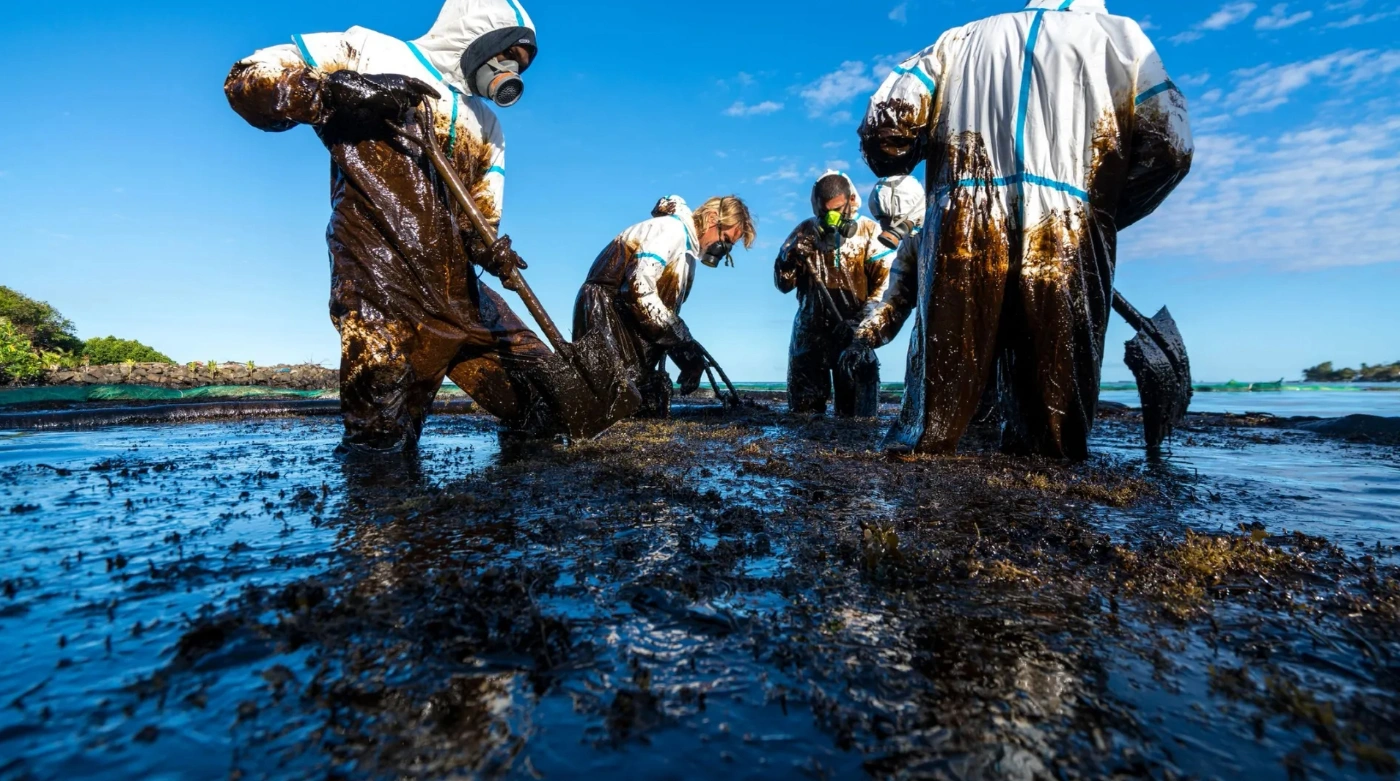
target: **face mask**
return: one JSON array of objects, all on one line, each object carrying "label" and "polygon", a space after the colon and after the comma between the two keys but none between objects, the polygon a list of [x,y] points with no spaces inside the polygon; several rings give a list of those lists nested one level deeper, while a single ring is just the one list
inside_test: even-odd
[{"label": "face mask", "polygon": [[717,268],[720,264],[721,260],[725,261],[727,266],[734,267],[734,262],[731,253],[734,244],[724,238],[709,244],[700,260],[706,267]]},{"label": "face mask", "polygon": [[503,60],[498,57],[490,60],[480,67],[475,74],[476,86],[480,94],[494,101],[498,106],[507,107],[516,104],[523,94],[524,84],[519,74],[519,64],[512,60]]},{"label": "face mask", "polygon": [[914,226],[911,222],[903,220],[889,222],[878,238],[881,244],[891,249],[897,249],[901,242],[913,234]]},{"label": "face mask", "polygon": [[830,235],[838,234],[845,238],[851,238],[855,236],[859,226],[856,220],[847,220],[842,212],[834,210],[828,210],[822,218],[821,223],[823,233]]}]

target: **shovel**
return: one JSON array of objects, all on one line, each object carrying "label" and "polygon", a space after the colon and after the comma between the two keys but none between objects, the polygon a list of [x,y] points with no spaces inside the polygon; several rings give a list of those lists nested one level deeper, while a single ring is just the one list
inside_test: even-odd
[{"label": "shovel", "polygon": [[1179,329],[1165,306],[1151,319],[1146,318],[1115,290],[1112,307],[1139,333],[1125,344],[1125,362],[1135,376],[1142,406],[1145,439],[1149,455],[1159,455],[1162,443],[1169,437],[1173,429],[1183,422],[1193,394],[1189,360]]},{"label": "shovel", "polygon": [[[844,323],[844,319],[830,292],[821,280],[821,276],[810,261],[806,260],[803,265],[809,277],[809,286],[814,289],[828,316],[836,323]],[[838,360],[837,370],[848,375],[854,380],[866,372],[873,371],[878,372],[878,360],[872,350],[865,350],[859,360],[848,364],[846,360]],[[877,384],[872,395],[868,393],[856,399],[855,416],[865,418],[878,417],[879,397],[879,389]],[[841,357],[845,358],[848,353],[844,352]]]},{"label": "shovel", "polygon": [[[619,352],[601,331],[595,331],[576,343],[567,342],[518,270],[514,268],[509,279],[503,280],[503,286],[517,293],[562,361],[550,369],[560,413],[571,437],[587,439],[598,436],[618,421],[636,413],[641,408],[641,396],[634,384],[628,381],[626,370],[618,356]],[[497,240],[497,234],[487,221],[459,176],[427,130],[420,136],[409,132],[406,127],[396,126],[399,135],[422,149],[489,250]]]}]

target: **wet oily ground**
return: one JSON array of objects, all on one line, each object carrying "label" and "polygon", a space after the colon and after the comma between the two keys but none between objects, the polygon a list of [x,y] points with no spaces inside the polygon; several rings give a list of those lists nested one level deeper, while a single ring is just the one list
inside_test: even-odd
[{"label": "wet oily ground", "polygon": [[[566,447],[501,443],[487,418],[443,415],[431,421],[417,465],[345,463],[331,457],[339,423],[320,419],[39,434],[0,440],[3,596],[0,600],[0,777],[615,777],[1001,778],[1152,777],[1345,778],[1395,774],[1400,740],[1400,589],[1390,528],[1342,546],[1305,533],[1329,508],[1238,475],[1198,475],[1187,456],[1149,465],[1137,452],[1137,420],[1119,412],[1102,421],[1094,460],[1078,467],[1000,457],[978,431],[959,457],[889,462],[877,450],[880,424],[791,418],[756,408],[728,416],[694,408],[672,422],[627,422],[598,441]],[[1293,448],[1318,450],[1394,472],[1398,450],[1200,418],[1179,439],[1181,451],[1252,456]]]}]

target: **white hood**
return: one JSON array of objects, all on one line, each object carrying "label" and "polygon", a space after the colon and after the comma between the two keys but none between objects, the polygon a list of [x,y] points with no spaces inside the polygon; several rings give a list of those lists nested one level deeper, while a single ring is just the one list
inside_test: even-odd
[{"label": "white hood", "polygon": [[878,181],[872,193],[870,207],[871,215],[878,220],[888,216],[897,220],[906,220],[917,226],[923,226],[926,208],[926,197],[923,185],[915,177],[898,175],[884,178]]},{"label": "white hood", "polygon": [[[468,74],[463,73],[461,60],[463,55],[473,43],[489,33],[512,30],[528,30],[533,40],[534,24],[518,0],[447,0],[430,31],[413,42],[443,76],[444,81],[466,94],[474,94]],[[496,49],[496,54],[510,46],[512,41]]]},{"label": "white hood", "polygon": [[820,217],[824,214],[824,203],[818,202],[817,189],[817,183],[831,175],[836,175],[845,180],[848,192],[853,202],[852,214],[857,214],[862,204],[862,200],[852,180],[843,172],[835,170],[827,170],[815,181],[810,195],[813,214]]}]

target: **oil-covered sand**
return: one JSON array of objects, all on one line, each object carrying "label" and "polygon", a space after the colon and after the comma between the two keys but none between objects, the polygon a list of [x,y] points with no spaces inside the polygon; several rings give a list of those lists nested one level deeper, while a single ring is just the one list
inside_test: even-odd
[{"label": "oil-covered sand", "polygon": [[1397,490],[1358,500],[1284,479],[1311,461],[1386,476],[1400,470],[1400,449],[1257,425],[1261,420],[1194,417],[1168,461],[1151,465],[1139,454],[1139,420],[1121,411],[1101,419],[1090,463],[1073,466],[1000,457],[978,431],[961,456],[892,462],[876,451],[882,424],[785,417],[778,406],[727,414],[694,407],[670,422],[627,422],[597,441],[566,447],[501,442],[490,419],[462,414],[432,418],[417,466],[341,462],[330,454],[341,432],[333,417],[0,435],[0,777],[617,777],[844,777],[1019,778],[1064,777],[1362,777],[1395,773],[1400,736],[1400,591],[1394,546],[1400,539]]}]

